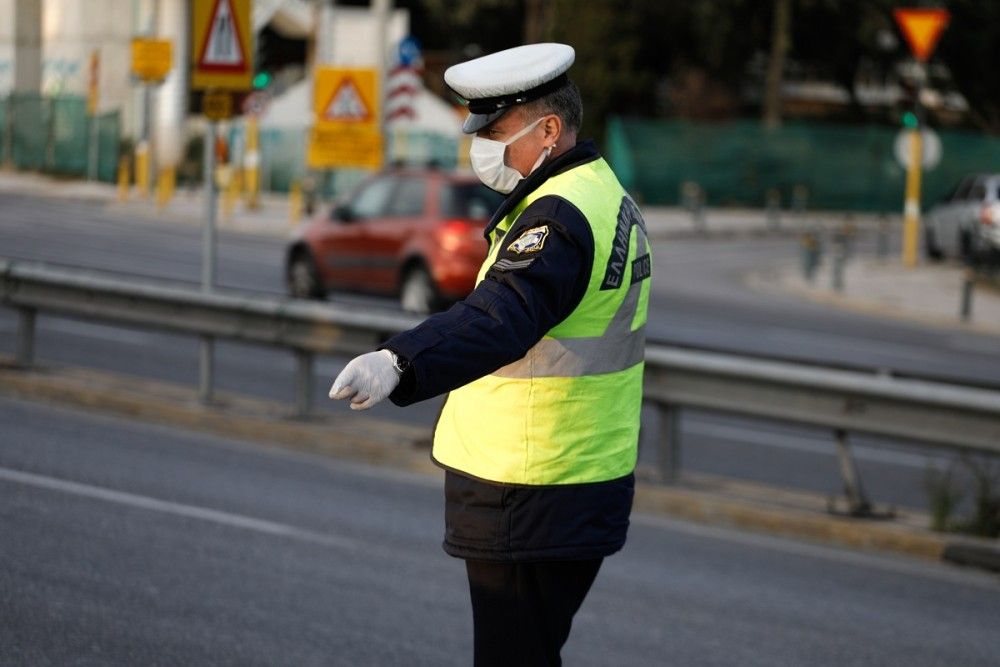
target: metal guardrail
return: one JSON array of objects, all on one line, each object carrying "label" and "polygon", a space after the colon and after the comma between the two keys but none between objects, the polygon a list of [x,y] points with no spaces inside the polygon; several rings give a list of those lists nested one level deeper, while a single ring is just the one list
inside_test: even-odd
[{"label": "metal guardrail", "polygon": [[[1000,456],[1000,391],[803,364],[765,360],[649,344],[646,351],[645,398],[661,411],[660,466],[664,479],[674,479],[680,467],[679,413],[686,408],[698,408],[830,428],[836,433],[838,454],[851,513],[863,514],[871,511],[848,446],[848,433],[864,433],[897,438],[942,448]],[[311,404],[312,369],[315,354],[354,354],[370,350],[389,335],[415,326],[421,319],[403,314],[353,312],[323,304],[261,295],[199,292],[193,289],[137,282],[88,271],[59,269],[33,263],[0,261],[0,303],[20,311],[18,362],[32,364],[36,313],[43,312],[115,324],[136,326],[287,348],[295,352],[298,360],[296,403],[299,414],[306,414]]]},{"label": "metal guardrail", "polygon": [[[41,312],[113,324],[134,326],[195,335],[211,340],[224,339],[290,349],[295,353],[297,362],[296,397],[297,414],[306,415],[312,402],[312,371],[316,354],[355,354],[369,351],[388,335],[416,326],[421,319],[406,314],[361,312],[332,308],[321,303],[261,295],[198,291],[192,288],[142,282],[93,271],[56,268],[37,263],[0,260],[0,303],[18,309],[20,317],[16,359],[23,365],[30,365],[34,358],[34,333],[37,312]],[[208,377],[201,377],[202,397],[210,397],[213,380],[209,364]]]}]

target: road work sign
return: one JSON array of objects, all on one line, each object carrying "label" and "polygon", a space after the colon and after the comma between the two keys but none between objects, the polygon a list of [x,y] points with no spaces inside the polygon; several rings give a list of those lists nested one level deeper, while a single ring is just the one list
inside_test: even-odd
[{"label": "road work sign", "polygon": [[311,132],[307,157],[310,168],[356,167],[377,169],[382,166],[383,146],[382,134],[378,125],[379,105],[377,74],[374,69],[340,68],[317,68],[314,83],[314,126]]},{"label": "road work sign", "polygon": [[192,6],[192,59],[193,65],[191,87],[195,90],[215,89],[237,91],[250,90],[252,86],[253,66],[253,57],[251,17],[251,0],[194,0]]}]

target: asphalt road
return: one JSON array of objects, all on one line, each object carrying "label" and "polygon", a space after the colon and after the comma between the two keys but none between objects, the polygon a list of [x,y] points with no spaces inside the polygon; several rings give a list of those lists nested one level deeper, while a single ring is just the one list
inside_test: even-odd
[{"label": "asphalt road", "polygon": [[[654,288],[649,327],[649,338],[677,344],[851,366],[890,368],[897,372],[995,386],[1000,375],[1000,339],[943,329],[933,329],[835,311],[790,297],[752,292],[741,281],[745,272],[794,258],[798,247],[791,237],[744,240],[678,240],[656,243]],[[126,280],[136,276],[197,283],[200,273],[200,232],[197,225],[161,224],[129,218],[113,208],[91,203],[2,194],[0,198],[0,256],[43,261],[117,272]],[[685,469],[833,493],[840,488],[831,433],[706,414],[687,414],[682,421]],[[38,356],[45,363],[79,364],[194,386],[197,382],[197,342],[191,338],[104,326],[43,316],[39,319]],[[919,507],[925,506],[924,476],[927,465],[947,465],[919,449],[860,438],[855,442],[862,475],[876,502]],[[293,395],[294,361],[290,353],[222,343],[215,354],[218,388],[287,401]],[[221,288],[281,293],[283,238],[220,233],[218,271]],[[403,410],[384,403],[374,413],[385,418],[431,425],[442,401],[437,399]],[[325,390],[345,361],[331,357],[316,364],[316,407],[326,410],[346,409],[325,400]],[[393,302],[337,295],[330,302],[337,308],[394,309]],[[16,320],[11,312],[0,311],[0,353],[13,353]],[[654,456],[655,415],[645,414],[644,462]],[[873,252],[863,239],[858,252]]]},{"label": "asphalt road", "polygon": [[[470,611],[462,565],[440,551],[442,501],[439,480],[67,410],[0,398],[0,665],[470,665]],[[607,560],[578,617],[564,656],[567,665],[759,665],[771,667],[809,665],[994,665],[1000,650],[1000,580],[994,575],[937,564],[860,554],[637,515],[625,551]]]}]

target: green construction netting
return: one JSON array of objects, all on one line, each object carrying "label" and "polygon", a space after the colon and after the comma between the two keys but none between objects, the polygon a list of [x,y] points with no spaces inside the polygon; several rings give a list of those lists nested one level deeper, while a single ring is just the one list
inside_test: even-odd
[{"label": "green construction netting", "polygon": [[117,178],[117,172],[120,150],[121,122],[119,110],[97,115],[98,126],[97,130],[98,152],[97,176],[99,180],[106,182],[115,182]]},{"label": "green construction netting", "polygon": [[[712,124],[621,118],[610,119],[606,139],[607,155],[626,188],[643,202],[667,205],[680,204],[683,183],[696,182],[704,191],[709,206],[765,206],[768,190],[777,189],[784,207],[790,206],[796,186],[806,187],[809,208],[875,211],[899,211],[902,207],[906,171],[895,162],[894,145],[899,129],[880,126],[860,126],[789,122],[777,129],[767,130],[757,121],[736,121]],[[925,206],[939,200],[965,173],[1000,171],[1000,140],[971,133],[951,131],[938,133],[942,146],[942,159],[936,167],[924,171],[922,195]]]},{"label": "green construction netting", "polygon": [[50,106],[40,94],[18,94],[9,96],[9,106],[11,113],[11,134],[12,146],[11,155],[14,166],[19,169],[34,170],[43,170],[47,166],[50,143]]},{"label": "green construction netting", "polygon": [[86,175],[88,165],[89,125],[86,109],[86,99],[78,97],[60,97],[43,100],[43,104],[48,104],[50,121],[49,136],[51,144],[50,158],[46,164],[46,171],[53,173],[67,175]]},{"label": "green construction netting", "polygon": [[[86,114],[86,99],[81,96],[63,96],[48,98],[41,95],[19,93],[0,100],[0,128],[8,127],[11,145],[9,154],[13,165],[17,169],[40,171],[62,175],[85,177],[89,167],[92,122],[96,122],[97,158],[97,169],[100,180],[111,182],[115,181],[119,151],[120,129],[120,113],[114,110],[91,119]],[[5,139],[0,138],[1,155],[6,155]],[[0,132],[3,136],[8,136],[8,132]]]}]

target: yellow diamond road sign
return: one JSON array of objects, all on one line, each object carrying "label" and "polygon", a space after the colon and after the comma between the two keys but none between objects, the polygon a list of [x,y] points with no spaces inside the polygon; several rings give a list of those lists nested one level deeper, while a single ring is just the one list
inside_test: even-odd
[{"label": "yellow diamond road sign", "polygon": [[133,74],[143,81],[150,82],[162,81],[168,75],[172,65],[172,40],[144,38],[133,38],[131,45],[132,62],[131,69]]},{"label": "yellow diamond road sign", "polygon": [[310,134],[307,160],[311,168],[356,167],[376,169],[382,167],[383,151],[383,138],[378,123],[377,75],[375,69],[345,68],[328,68],[316,69],[314,84],[314,113],[315,124]]},{"label": "yellow diamond road sign", "polygon": [[251,24],[251,0],[193,0],[192,11],[192,59],[193,65],[191,87],[196,90],[212,89],[240,91],[252,88],[253,64],[253,34]]}]

